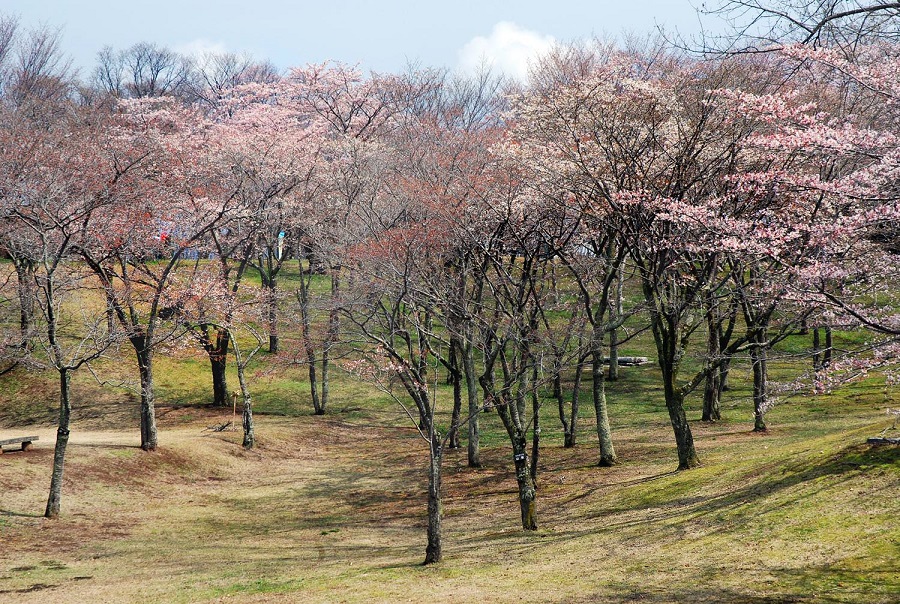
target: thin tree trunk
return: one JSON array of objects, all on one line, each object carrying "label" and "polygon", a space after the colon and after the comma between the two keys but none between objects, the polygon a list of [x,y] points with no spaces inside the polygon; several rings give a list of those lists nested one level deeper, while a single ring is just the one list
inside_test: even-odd
[{"label": "thin tree trunk", "polygon": [[610,423],[608,417],[607,402],[605,394],[605,382],[602,335],[595,326],[591,339],[592,353],[593,401],[596,419],[596,427],[599,444],[600,454],[598,465],[602,467],[609,467],[617,464],[617,458],[612,440]]},{"label": "thin tree trunk", "polygon": [[60,512],[61,500],[61,493],[64,471],[65,455],[70,433],[69,429],[71,412],[70,391],[70,378],[68,368],[59,368],[60,390],[60,403],[57,435],[54,452],[54,457],[49,496],[44,515],[48,518],[57,518]]},{"label": "thin tree trunk", "polygon": [[767,383],[767,363],[766,336],[765,331],[760,331],[754,336],[755,344],[750,351],[753,373],[754,428],[753,432],[763,432],[768,429],[763,418],[768,406]]},{"label": "thin tree trunk", "polygon": [[459,351],[461,347],[458,339],[451,336],[448,364],[448,376],[453,389],[453,407],[451,417],[451,425],[448,443],[448,447],[452,449],[456,449],[460,448],[459,426],[462,402],[462,392],[461,375],[459,359]]},{"label": "thin tree trunk", "polygon": [[478,468],[482,466],[480,459],[480,426],[479,419],[480,405],[478,396],[477,377],[475,371],[473,348],[469,338],[461,348],[468,404],[468,415],[467,454],[468,468]]},{"label": "thin tree trunk", "polygon": [[535,364],[532,375],[532,386],[531,390],[532,406],[532,448],[531,455],[530,472],[532,480],[536,486],[539,460],[541,427],[540,426],[540,402],[537,388],[538,374],[538,368]]},{"label": "thin tree trunk", "polygon": [[730,391],[729,376],[730,374],[731,358],[724,358],[719,368],[719,386],[720,392]]},{"label": "thin tree trunk", "polygon": [[576,366],[575,371],[574,380],[571,393],[569,430],[564,436],[564,447],[570,448],[576,446],[581,384],[585,365],[585,358],[580,358]]},{"label": "thin tree trunk", "polygon": [[[623,294],[624,268],[621,263],[617,269],[616,283],[610,305],[610,321],[613,325],[619,320],[623,312]],[[619,379],[619,342],[618,340],[619,328],[614,328],[609,331],[610,342],[609,345],[609,361],[608,380],[615,381]]]},{"label": "thin tree trunk", "polygon": [[822,369],[820,332],[818,326],[812,330],[812,341],[813,351],[812,362],[814,371],[818,372]]},{"label": "thin tree trunk", "polygon": [[435,431],[431,429],[430,455],[428,477],[429,481],[428,492],[428,522],[426,555],[424,565],[440,562],[442,558],[442,512],[441,489],[441,465],[443,452]]},{"label": "thin tree trunk", "polygon": [[832,360],[833,346],[833,332],[830,325],[826,325],[824,329],[825,333],[825,346],[822,358],[822,365],[825,369],[830,366]]},{"label": "thin tree trunk", "polygon": [[273,277],[263,277],[262,284],[265,291],[266,319],[266,325],[269,335],[269,353],[274,354],[278,352],[279,346],[278,328],[277,313],[278,309],[277,288],[277,279]]},{"label": "thin tree trunk", "polygon": [[297,293],[297,297],[301,318],[301,334],[307,361],[311,398],[315,415],[323,415],[325,411],[320,401],[317,371],[315,346],[312,339],[311,324],[309,281],[311,277],[311,269],[309,277],[303,272],[301,259],[300,264],[300,287]]},{"label": "thin tree trunk", "polygon": [[323,415],[329,401],[330,385],[329,371],[330,367],[330,354],[331,348],[338,340],[340,328],[340,316],[338,306],[338,297],[340,281],[340,274],[339,269],[332,269],[331,286],[331,307],[329,313],[329,318],[328,329],[322,351],[321,393],[320,404]]},{"label": "thin tree trunk", "polygon": [[721,325],[713,309],[709,309],[706,314],[708,332],[707,347],[707,372],[704,391],[703,403],[702,420],[710,422],[721,420],[720,403],[720,386],[721,374],[718,367],[713,366],[721,355]]},{"label": "thin tree trunk", "polygon": [[13,262],[17,275],[17,292],[19,300],[20,320],[20,346],[23,350],[29,348],[34,326],[34,312],[35,298],[33,285],[34,281],[34,264],[27,260],[12,255]]},{"label": "thin tree trunk", "polygon": [[242,394],[243,404],[242,418],[243,438],[242,446],[246,449],[252,449],[255,445],[255,438],[252,409],[252,401],[250,392],[245,377],[245,370],[244,363],[238,362],[238,378]]}]

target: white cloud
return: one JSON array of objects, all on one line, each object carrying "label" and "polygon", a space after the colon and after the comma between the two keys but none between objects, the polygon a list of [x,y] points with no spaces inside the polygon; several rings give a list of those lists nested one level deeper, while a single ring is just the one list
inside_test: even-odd
[{"label": "white cloud", "polygon": [[224,43],[211,41],[207,39],[196,39],[189,42],[174,47],[173,50],[183,55],[199,58],[208,53],[221,54],[228,52],[227,48]]},{"label": "white cloud", "polygon": [[476,71],[483,65],[488,65],[493,69],[521,81],[527,80],[529,62],[533,62],[536,58],[552,49],[556,42],[552,36],[540,34],[523,28],[514,23],[504,21],[496,24],[488,37],[477,36],[464,45],[458,52],[458,68],[466,73]]}]

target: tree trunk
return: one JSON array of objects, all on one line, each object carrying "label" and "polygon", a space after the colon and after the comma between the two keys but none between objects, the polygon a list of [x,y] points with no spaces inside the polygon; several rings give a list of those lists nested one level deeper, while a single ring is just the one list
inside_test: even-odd
[{"label": "tree trunk", "polygon": [[825,346],[822,358],[822,365],[824,369],[830,366],[832,360],[833,344],[833,332],[830,325],[826,325],[824,329],[825,333]]},{"label": "tree trunk", "polygon": [[442,557],[442,512],[441,489],[441,465],[443,452],[436,432],[432,429],[431,434],[430,455],[428,477],[429,481],[428,492],[428,522],[426,555],[424,565],[440,562]]},{"label": "tree trunk", "polygon": [[513,439],[513,447],[515,468],[521,513],[521,519],[523,530],[537,530],[536,507],[536,490],[535,483],[530,470],[530,466],[526,449],[526,443],[524,435]]},{"label": "tree trunk", "polygon": [[540,426],[540,402],[537,388],[538,374],[538,368],[536,364],[533,369],[531,394],[532,400],[532,448],[531,455],[530,472],[532,480],[536,486],[539,460],[541,427]]},{"label": "tree trunk", "polygon": [[752,364],[753,374],[754,427],[754,432],[763,432],[768,429],[763,418],[768,407],[767,384],[767,363],[766,334],[763,330],[754,336],[755,345],[750,349],[750,356]]},{"label": "tree trunk", "polygon": [[34,326],[34,307],[35,303],[34,286],[34,263],[11,254],[17,275],[17,292],[19,300],[20,318],[20,346],[23,350],[29,348]]},{"label": "tree trunk", "polygon": [[683,405],[683,397],[678,391],[674,383],[674,376],[669,372],[664,372],[664,392],[666,404],[676,441],[679,462],[678,469],[684,470],[700,466],[700,462],[695,450],[692,434]]},{"label": "tree trunk", "polygon": [[59,369],[60,387],[60,403],[57,435],[54,452],[54,457],[49,496],[44,515],[48,518],[57,518],[60,512],[62,482],[64,472],[65,454],[70,432],[69,428],[71,411],[70,394],[70,378],[68,369],[64,367]]},{"label": "tree trunk", "polygon": [[707,373],[705,383],[703,402],[702,420],[710,422],[721,420],[720,403],[720,386],[721,374],[718,367],[714,366],[721,355],[721,326],[715,312],[711,308],[706,314],[708,331],[707,348]]},{"label": "tree trunk", "polygon": [[155,414],[155,405],[153,387],[152,358],[152,350],[147,347],[149,343],[146,337],[136,336],[132,340],[135,346],[137,359],[139,367],[141,394],[141,448],[146,451],[151,451],[157,449],[158,438]]},{"label": "tree trunk", "polygon": [[812,362],[814,371],[817,372],[822,369],[821,354],[821,349],[820,332],[818,326],[812,330],[812,345],[813,349]]},{"label": "tree trunk", "polygon": [[274,278],[263,278],[262,283],[265,293],[266,315],[266,325],[269,335],[269,353],[274,354],[278,352],[279,344],[277,318],[278,307],[277,290],[277,280]]},{"label": "tree trunk", "polygon": [[226,373],[228,351],[230,342],[230,335],[227,329],[223,328],[216,329],[216,336],[215,343],[210,342],[207,351],[210,361],[212,376],[214,400],[213,402],[215,406],[227,406],[229,398]]},{"label": "tree trunk", "polygon": [[468,340],[461,348],[468,403],[468,415],[467,453],[468,467],[479,469],[482,465],[480,459],[480,426],[479,419],[480,405],[478,397],[477,378],[475,371],[473,349],[471,344]]},{"label": "tree trunk", "polygon": [[[617,322],[623,313],[623,295],[624,267],[620,264],[617,269],[616,283],[610,305],[610,319],[611,323]],[[619,371],[618,328],[614,328],[609,331],[610,342],[609,345],[609,362],[608,379],[615,382],[619,377]]]},{"label": "tree trunk", "polygon": [[462,400],[462,394],[461,375],[458,352],[461,347],[458,339],[451,337],[448,364],[448,376],[453,389],[453,406],[451,418],[451,425],[448,443],[448,447],[452,449],[456,449],[460,448],[459,426],[460,420]]},{"label": "tree trunk", "polygon": [[321,393],[321,406],[323,414],[329,401],[330,378],[329,380],[330,356],[331,348],[337,343],[340,332],[340,315],[338,305],[338,299],[340,280],[340,268],[333,268],[331,279],[331,307],[329,311],[328,327],[322,352]]},{"label": "tree trunk", "polygon": [[730,372],[731,358],[724,358],[719,368],[719,387],[720,393],[731,390],[728,380]]},{"label": "tree trunk", "polygon": [[301,318],[301,334],[307,361],[311,398],[315,415],[323,415],[325,411],[319,397],[319,389],[317,371],[315,346],[312,339],[309,292],[309,279],[311,279],[311,269],[309,278],[303,271],[301,260],[300,265],[300,287],[297,294]]},{"label": "tree trunk", "polygon": [[596,418],[596,427],[600,451],[600,457],[598,465],[602,467],[609,467],[617,464],[617,457],[612,442],[611,429],[608,417],[607,402],[605,394],[605,383],[602,335],[595,327],[591,342],[592,353],[593,401]]}]

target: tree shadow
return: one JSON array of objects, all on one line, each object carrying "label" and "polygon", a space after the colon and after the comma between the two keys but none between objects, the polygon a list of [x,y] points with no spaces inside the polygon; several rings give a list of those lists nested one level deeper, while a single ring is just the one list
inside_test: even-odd
[{"label": "tree shadow", "polygon": [[44,518],[43,514],[28,513],[12,511],[13,510],[0,509],[0,516],[18,517],[25,518]]}]

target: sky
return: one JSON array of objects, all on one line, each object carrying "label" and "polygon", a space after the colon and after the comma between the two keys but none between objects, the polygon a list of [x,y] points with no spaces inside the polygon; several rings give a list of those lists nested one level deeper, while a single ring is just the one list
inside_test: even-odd
[{"label": "sky", "polygon": [[439,2],[392,0],[333,0],[326,2],[263,0],[0,0],[0,15],[17,15],[25,29],[45,25],[62,28],[63,49],[84,76],[94,67],[98,51],[108,45],[119,51],[144,40],[187,54],[210,50],[244,53],[273,62],[279,69],[331,60],[358,65],[366,71],[398,72],[410,64],[471,71],[485,61],[498,70],[520,78],[526,77],[528,59],[554,45],[599,36],[618,36],[624,32],[651,33],[659,26],[686,34],[699,32],[699,21],[694,8],[698,0],[460,0]]}]

